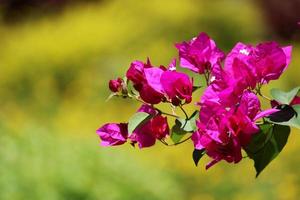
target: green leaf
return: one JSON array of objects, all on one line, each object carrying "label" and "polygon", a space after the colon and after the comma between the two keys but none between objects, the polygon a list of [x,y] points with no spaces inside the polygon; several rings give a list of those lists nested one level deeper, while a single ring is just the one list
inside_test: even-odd
[{"label": "green leaf", "polygon": [[171,140],[175,143],[181,142],[180,141],[188,132],[183,130],[182,128],[181,130],[181,123],[179,121],[175,121],[175,125],[172,127],[171,132]]},{"label": "green leaf", "polygon": [[136,113],[129,119],[128,126],[128,133],[130,134],[138,127],[142,125],[148,121],[154,116],[149,114],[150,113],[142,112],[138,112]]},{"label": "green leaf", "polygon": [[172,127],[171,132],[171,138],[174,143],[177,143],[188,133],[194,132],[197,128],[196,123],[197,118],[198,120],[199,113],[200,112],[196,111],[186,120],[187,119],[177,118],[175,121],[175,125]]},{"label": "green leaf", "polygon": [[192,91],[193,92],[194,92],[202,87],[203,86],[193,86]]},{"label": "green leaf", "polygon": [[181,125],[181,129],[182,129],[187,132],[193,132],[197,129],[196,122],[196,121],[199,117],[199,111],[195,111],[190,117],[189,119],[185,119],[179,118],[175,120],[178,121]]},{"label": "green leaf", "polygon": [[300,89],[300,87],[297,87],[288,92],[285,92],[278,89],[271,89],[270,94],[271,92],[272,97],[277,101],[282,104],[286,104],[289,105],[294,98],[296,96]]},{"label": "green leaf", "polygon": [[205,149],[201,150],[194,149],[193,154],[192,153],[193,160],[196,166],[197,166],[200,160],[203,156],[205,153]]},{"label": "green leaf", "polygon": [[254,164],[256,171],[256,177],[259,177],[258,176],[262,171],[272,160],[278,156],[278,155],[282,150],[287,142],[290,132],[290,128],[291,127],[274,124],[264,124],[260,126],[260,132],[254,136],[251,142],[245,150],[250,158],[254,160]]},{"label": "green leaf", "polygon": [[297,115],[297,113],[296,112],[292,106],[283,104],[276,107],[279,111],[276,112],[271,114],[266,118],[270,119],[273,122],[277,122],[281,123],[282,122],[286,122],[293,118],[293,117]]},{"label": "green leaf", "polygon": [[284,122],[275,122],[269,119],[270,122],[276,124],[282,125],[289,126],[300,129],[300,105],[296,105],[292,106],[293,110],[297,113],[288,121]]}]

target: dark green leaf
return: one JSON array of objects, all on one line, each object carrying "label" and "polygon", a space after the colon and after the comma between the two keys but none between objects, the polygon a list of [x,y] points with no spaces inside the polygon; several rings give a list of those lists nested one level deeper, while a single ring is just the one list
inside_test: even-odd
[{"label": "dark green leaf", "polygon": [[202,87],[203,86],[193,86],[192,92],[194,92]]},{"label": "dark green leaf", "polygon": [[188,118],[191,120],[197,120],[199,117],[199,110],[198,112],[197,110],[192,113],[192,115]]},{"label": "dark green leaf", "polygon": [[288,121],[284,122],[278,122],[272,121],[270,118],[270,120],[272,123],[282,125],[294,127],[300,129],[300,105],[296,105],[292,106],[292,107],[296,114]]},{"label": "dark green leaf", "polygon": [[260,126],[260,132],[254,136],[251,142],[246,149],[245,149],[249,157],[254,160],[254,164],[256,171],[256,177],[260,174],[265,167],[275,158],[276,158],[281,151],[285,145],[288,139],[290,132],[290,128],[291,127],[274,124],[264,124]]},{"label": "dark green leaf", "polygon": [[300,87],[297,87],[288,92],[285,92],[278,89],[271,89],[270,94],[271,92],[272,97],[277,101],[282,104],[286,104],[289,105],[294,98],[296,96],[300,89]]},{"label": "dark green leaf", "polygon": [[129,120],[128,125],[128,133],[130,134],[138,127],[142,125],[153,117],[153,116],[145,112],[139,112],[135,113]]},{"label": "dark green leaf", "polygon": [[193,154],[192,153],[193,160],[196,166],[197,166],[200,160],[203,156],[205,153],[205,149],[201,150],[194,149]]},{"label": "dark green leaf", "polygon": [[272,114],[267,117],[273,122],[286,122],[290,120],[292,118],[297,114],[295,110],[294,110],[292,106],[286,105],[280,105],[275,108],[280,110],[279,111]]}]

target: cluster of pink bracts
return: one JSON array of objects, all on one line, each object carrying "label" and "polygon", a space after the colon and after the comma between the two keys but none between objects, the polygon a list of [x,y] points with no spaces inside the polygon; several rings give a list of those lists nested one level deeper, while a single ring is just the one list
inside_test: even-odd
[{"label": "cluster of pink bracts", "polygon": [[[226,55],[218,48],[213,40],[205,33],[200,33],[198,37],[194,38],[190,41],[176,44],[179,54],[180,66],[204,77],[208,86],[197,104],[200,108],[199,117],[196,123],[197,127],[191,134],[195,149],[202,150],[213,160],[205,166],[208,168],[222,160],[237,163],[242,159],[241,150],[249,144],[253,135],[260,131],[256,121],[270,115],[278,110],[274,108],[262,110],[257,95],[261,95],[261,87],[270,81],[278,79],[290,63],[292,46],[281,47],[275,42],[265,42],[255,46],[239,43]],[[193,79],[186,74],[176,70],[176,59],[174,59],[168,67],[162,66],[154,67],[148,59],[146,63],[139,61],[132,62],[126,74],[127,79],[119,79],[109,81],[109,88],[115,94],[129,96],[144,102],[137,112],[149,113],[152,117],[144,123],[136,127],[132,133],[128,133],[128,123],[108,123],[98,129],[97,133],[101,139],[101,145],[106,146],[120,145],[129,140],[132,145],[137,143],[140,148],[153,146],[157,140],[165,142],[166,138],[171,134],[166,115],[154,106],[159,103],[168,103],[181,108],[192,101],[193,85]],[[132,84],[135,92],[130,95],[128,91],[128,83]],[[293,101],[299,103],[298,97]],[[274,106],[279,104],[273,101]]]}]

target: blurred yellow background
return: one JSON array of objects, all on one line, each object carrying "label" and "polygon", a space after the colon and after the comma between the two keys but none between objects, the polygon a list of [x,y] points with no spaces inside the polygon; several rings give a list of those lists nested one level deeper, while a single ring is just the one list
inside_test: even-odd
[{"label": "blurred yellow background", "polygon": [[[165,64],[178,55],[173,43],[190,39],[203,31],[208,33],[224,51],[228,52],[236,42],[254,43],[274,39],[284,45],[290,44],[294,45],[292,62],[285,74],[277,81],[273,81],[264,91],[268,94],[269,88],[276,87],[287,90],[300,85],[300,44],[296,34],[292,37],[280,37],[270,27],[264,11],[256,1],[244,0],[217,0],[213,1],[197,0],[156,0],[148,1],[126,0],[105,0],[67,4],[62,10],[48,13],[38,12],[31,15],[31,9],[24,15],[11,19],[9,15],[2,15],[0,27],[0,200],[41,199],[45,200],[60,199],[80,200],[85,199],[118,200],[144,199],[148,200],[165,199],[179,200],[184,199],[198,200],[233,199],[298,199],[300,192],[300,131],[293,130],[286,147],[275,161],[269,165],[259,178],[255,179],[255,171],[251,160],[246,159],[237,165],[228,164],[222,162],[208,171],[203,168],[208,158],[203,159],[196,168],[190,156],[194,146],[190,142],[174,147],[165,147],[159,143],[154,147],[142,150],[132,148],[128,143],[120,147],[104,148],[99,146],[99,140],[95,130],[105,122],[125,122],[135,112],[139,105],[128,100],[116,99],[105,102],[110,93],[107,84],[109,80],[124,75],[131,61],[136,59],[145,60],[148,55],[154,65]],[[200,92],[194,95],[194,101],[198,101]],[[6,8],[3,4],[0,10],[4,13]],[[190,111],[197,108],[191,104]]]}]

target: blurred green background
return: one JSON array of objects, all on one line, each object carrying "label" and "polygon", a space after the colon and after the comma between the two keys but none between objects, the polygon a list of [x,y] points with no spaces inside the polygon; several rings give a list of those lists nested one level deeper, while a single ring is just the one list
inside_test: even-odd
[{"label": "blurred green background", "polygon": [[[115,99],[105,102],[109,94],[107,83],[110,79],[123,76],[131,61],[137,59],[145,60],[148,55],[155,65],[166,64],[178,54],[173,43],[191,39],[202,31],[207,32],[226,53],[237,42],[253,43],[274,39],[285,45],[290,44],[294,46],[292,63],[280,80],[272,82],[269,86],[287,89],[300,85],[300,54],[299,31],[295,28],[281,33],[287,29],[271,21],[279,11],[268,10],[258,1],[242,0],[165,0],[139,1],[135,0],[69,1],[60,4],[53,0],[48,4],[27,4],[21,1],[0,1],[0,30],[0,200],[68,199],[72,200],[91,199],[111,200],[152,199],[194,200],[235,199],[298,199],[300,194],[300,131],[293,130],[286,147],[277,159],[256,179],[252,161],[245,159],[238,166],[222,162],[206,172],[204,168],[207,158],[202,160],[199,167],[194,166],[191,155],[194,146],[190,142],[174,147],[166,147],[158,143],[155,147],[141,150],[132,148],[129,144],[120,147],[106,148],[100,147],[95,131],[102,123],[126,121],[140,105],[129,100]],[[286,10],[281,12],[299,17],[299,12],[291,11],[295,6],[285,6]],[[296,26],[295,18],[286,18],[284,25]],[[285,7],[278,3],[275,3],[274,9]],[[199,92],[194,97],[194,102],[199,99]],[[197,107],[190,105],[190,112]],[[284,15],[280,14],[280,19],[285,20]],[[290,1],[280,1],[285,5]],[[269,88],[265,88],[267,95]]]}]

